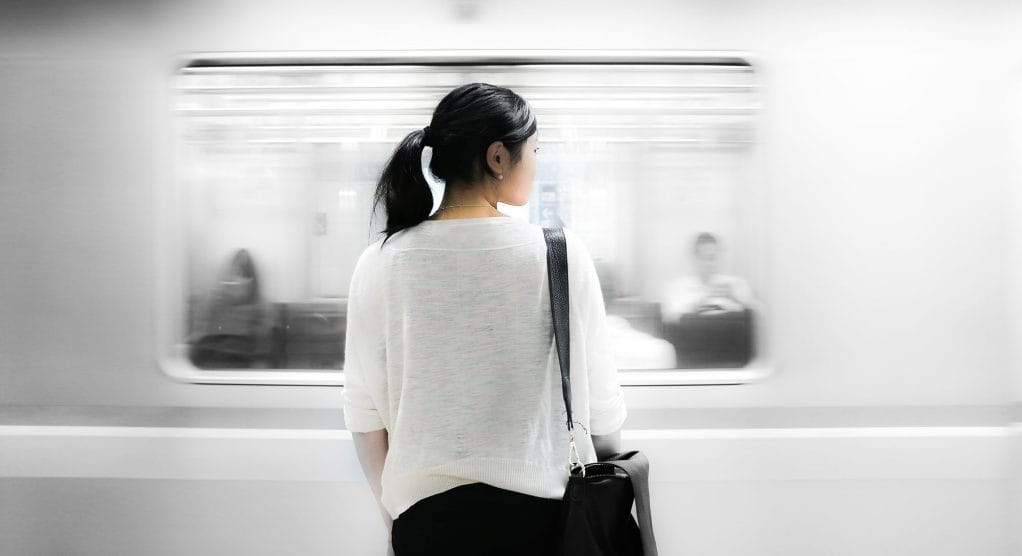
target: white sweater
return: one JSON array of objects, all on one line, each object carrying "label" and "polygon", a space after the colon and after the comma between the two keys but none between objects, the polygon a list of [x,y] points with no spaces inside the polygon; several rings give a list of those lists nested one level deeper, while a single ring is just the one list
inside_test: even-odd
[{"label": "white sweater", "polygon": [[[365,249],[355,266],[348,303],[343,396],[346,427],[353,433],[387,429],[390,446],[382,474],[382,503],[394,519],[419,500],[464,484],[479,482],[544,498],[561,499],[568,479],[568,435],[550,312],[545,243],[541,227],[510,216],[427,221],[393,235],[381,249],[381,239]],[[592,434],[609,434],[621,428],[627,416],[607,329],[602,295],[591,256],[579,238],[566,228],[569,270],[572,400],[573,418]],[[576,425],[576,442],[584,463],[597,461],[590,438]]]}]

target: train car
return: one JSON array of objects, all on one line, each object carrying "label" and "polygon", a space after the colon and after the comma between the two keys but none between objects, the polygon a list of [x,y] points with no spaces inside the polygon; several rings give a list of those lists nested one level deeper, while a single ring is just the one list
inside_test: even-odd
[{"label": "train car", "polygon": [[[347,292],[358,256],[383,228],[371,199],[384,161],[404,135],[427,124],[435,102],[454,86],[481,81],[511,87],[536,109],[542,151],[528,204],[500,207],[517,219],[570,229],[585,241],[596,266],[629,415],[622,432],[622,446],[649,456],[653,523],[661,555],[1022,555],[1022,317],[1022,7],[1016,2],[877,2],[523,1],[447,0],[352,2],[122,2],[0,4],[0,553],[6,555],[387,554],[387,536],[342,416]],[[430,181],[437,204],[445,184]]]}]

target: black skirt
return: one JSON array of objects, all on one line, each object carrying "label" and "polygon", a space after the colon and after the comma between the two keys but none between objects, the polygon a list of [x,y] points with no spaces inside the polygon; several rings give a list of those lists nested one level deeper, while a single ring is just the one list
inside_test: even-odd
[{"label": "black skirt", "polygon": [[543,498],[498,488],[484,483],[473,483],[454,488],[419,501],[397,517],[392,526],[392,544],[395,556],[441,555],[456,556],[460,555],[543,556],[553,553],[562,503],[560,499]]}]

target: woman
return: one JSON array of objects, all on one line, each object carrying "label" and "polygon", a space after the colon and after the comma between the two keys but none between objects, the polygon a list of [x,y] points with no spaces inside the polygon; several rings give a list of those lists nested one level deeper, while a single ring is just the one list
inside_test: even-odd
[{"label": "woman", "polygon": [[[550,314],[545,241],[540,227],[498,212],[497,203],[525,205],[536,169],[536,118],[529,104],[509,89],[478,83],[455,88],[440,101],[429,125],[408,135],[394,152],[379,180],[374,207],[384,201],[387,216],[386,237],[369,246],[358,260],[350,286],[345,354],[344,416],[362,466],[379,504],[396,556],[423,554],[545,554],[552,543],[568,474],[568,437]],[[608,338],[602,295],[593,262],[577,236],[565,230],[568,246],[573,416],[592,435],[592,442],[581,433],[580,454],[584,463],[620,451],[620,429],[627,415]],[[443,201],[431,217],[433,199],[420,162],[425,147],[433,149],[429,170],[446,183]]]},{"label": "woman", "polygon": [[238,249],[233,255],[213,290],[198,311],[198,316],[191,337],[191,360],[199,368],[245,368],[269,366],[271,347],[271,326],[267,307],[261,300],[259,281],[251,255],[244,249]]}]

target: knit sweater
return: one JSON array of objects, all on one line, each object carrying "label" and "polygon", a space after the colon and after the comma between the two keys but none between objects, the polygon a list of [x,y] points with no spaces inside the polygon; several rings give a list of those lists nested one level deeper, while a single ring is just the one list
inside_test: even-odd
[{"label": "knit sweater", "polygon": [[[543,498],[561,499],[568,479],[568,433],[551,319],[545,245],[541,227],[514,217],[429,220],[367,247],[356,264],[349,291],[345,351],[343,406],[346,426],[352,433],[387,429],[389,446],[382,474],[382,504],[394,519],[419,500],[474,481]],[[571,230],[565,229],[569,266],[572,407],[576,441],[583,463],[597,461],[589,434],[609,434],[621,429],[627,415],[607,329],[604,304],[594,264],[584,244]]]}]

